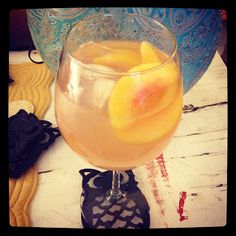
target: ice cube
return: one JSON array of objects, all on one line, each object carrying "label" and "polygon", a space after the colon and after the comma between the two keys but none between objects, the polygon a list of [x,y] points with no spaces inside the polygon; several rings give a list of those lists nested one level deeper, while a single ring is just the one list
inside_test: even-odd
[{"label": "ice cube", "polygon": [[84,89],[80,86],[79,85],[75,85],[74,87],[70,84],[68,84],[67,87],[66,95],[75,103],[79,103],[80,98]]},{"label": "ice cube", "polygon": [[69,66],[69,70],[67,76],[69,76],[66,92],[67,95],[73,102],[78,103],[83,90],[82,86],[81,85],[81,69],[75,61],[71,60]]},{"label": "ice cube", "polygon": [[102,108],[104,105],[110,94],[113,87],[115,83],[116,82],[110,79],[104,78],[96,78],[98,79],[94,80],[92,87],[91,96],[92,104],[97,108]]},{"label": "ice cube", "polygon": [[83,75],[85,79],[91,80],[95,80],[95,79],[100,77],[104,77],[104,73],[101,72],[105,72],[105,74],[110,73],[116,72],[114,70],[109,67],[101,65],[93,64],[86,64],[86,65],[88,69],[88,70],[86,69],[84,70]]}]

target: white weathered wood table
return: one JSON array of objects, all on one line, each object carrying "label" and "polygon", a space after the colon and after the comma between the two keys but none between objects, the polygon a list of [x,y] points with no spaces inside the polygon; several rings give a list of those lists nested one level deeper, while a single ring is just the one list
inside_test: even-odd
[{"label": "white weathered wood table", "polygon": [[[141,180],[139,186],[145,194],[150,205],[151,228],[223,226],[226,224],[227,198],[227,69],[220,56],[217,52],[210,66],[201,79],[189,92],[184,95],[184,103],[185,107],[180,124],[174,137],[170,144],[164,152],[162,157],[156,158],[144,166],[139,167],[133,170],[137,180]],[[95,168],[82,159],[68,147],[61,136],[47,151],[42,154],[37,163],[39,167],[39,186],[31,205],[31,217],[34,227],[73,228],[82,228],[81,220],[80,199],[82,178],[79,173],[80,168]],[[10,53],[10,63],[18,63],[27,60],[26,52],[20,53]],[[53,103],[53,99],[51,105],[44,118],[56,125]],[[51,87],[52,99],[54,95],[54,82]]]}]

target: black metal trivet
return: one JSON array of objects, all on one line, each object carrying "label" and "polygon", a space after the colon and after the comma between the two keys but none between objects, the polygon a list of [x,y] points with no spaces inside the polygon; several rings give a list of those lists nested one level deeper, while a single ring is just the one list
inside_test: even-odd
[{"label": "black metal trivet", "polygon": [[121,171],[121,188],[124,193],[126,193],[124,198],[111,202],[107,200],[106,194],[111,187],[112,173],[111,171],[102,172],[92,169],[83,169],[79,171],[83,178],[82,185],[83,191],[81,197],[81,208],[82,212],[81,216],[82,222],[84,228],[141,228],[149,228],[150,224],[150,216],[149,211],[150,209],[146,199],[140,190],[137,185],[138,183],[135,179],[132,171]]}]

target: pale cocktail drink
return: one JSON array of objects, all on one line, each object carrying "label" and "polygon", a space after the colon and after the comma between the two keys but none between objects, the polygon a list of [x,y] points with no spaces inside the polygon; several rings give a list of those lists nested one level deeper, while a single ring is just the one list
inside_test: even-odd
[{"label": "pale cocktail drink", "polygon": [[161,153],[169,142],[176,128],[182,113],[182,82],[177,59],[170,57],[147,41],[128,41],[111,40],[107,41],[88,42],[82,45],[76,50],[65,58],[64,63],[61,65],[56,83],[56,92],[55,97],[56,117],[58,125],[64,138],[70,147],[82,157],[94,165],[109,170],[128,170],[143,164]]}]

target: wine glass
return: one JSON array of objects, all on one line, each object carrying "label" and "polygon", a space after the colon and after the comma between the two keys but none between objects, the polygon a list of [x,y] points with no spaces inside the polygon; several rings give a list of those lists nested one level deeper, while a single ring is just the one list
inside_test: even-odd
[{"label": "wine glass", "polygon": [[82,211],[82,219],[89,228],[99,228],[101,221],[108,223],[103,228],[142,227],[142,223],[132,221],[131,226],[125,223],[129,219],[120,208],[127,208],[126,204],[130,204],[131,198],[136,208],[129,209],[136,212],[140,216],[147,205],[138,188],[134,188],[130,185],[125,188],[121,188],[121,173],[142,165],[161,153],[168,144],[176,129],[182,113],[183,88],[176,41],[172,32],[157,20],[133,14],[123,13],[112,13],[106,14],[98,13],[81,20],[71,28],[65,39],[61,55],[57,76],[55,94],[55,112],[58,125],[63,137],[69,146],[83,158],[96,167],[111,171],[112,175],[106,175],[106,179],[112,177],[110,188],[100,188],[93,197],[91,191],[88,195],[83,190],[81,203]]}]

